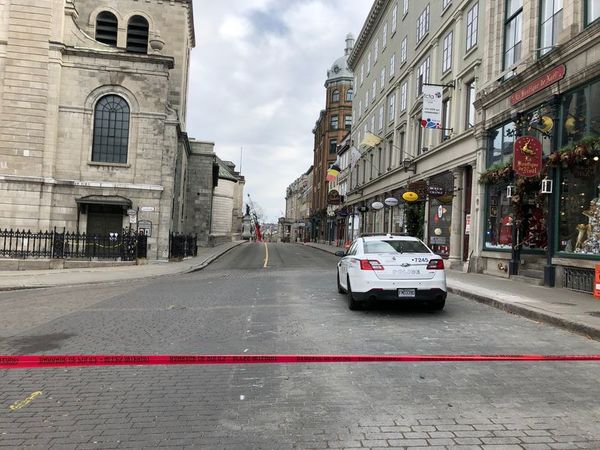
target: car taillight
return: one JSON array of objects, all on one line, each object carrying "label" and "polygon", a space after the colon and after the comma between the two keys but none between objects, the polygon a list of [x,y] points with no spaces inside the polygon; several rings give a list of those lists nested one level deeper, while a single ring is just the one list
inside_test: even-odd
[{"label": "car taillight", "polygon": [[442,259],[434,259],[429,261],[427,268],[427,270],[443,270],[444,268],[444,263]]},{"label": "car taillight", "polygon": [[360,266],[361,270],[372,270],[377,271],[384,270],[384,268],[379,261],[375,260],[360,260]]}]

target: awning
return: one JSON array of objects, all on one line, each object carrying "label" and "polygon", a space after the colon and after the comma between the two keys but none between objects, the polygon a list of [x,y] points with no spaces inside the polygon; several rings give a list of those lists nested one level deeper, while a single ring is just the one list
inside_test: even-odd
[{"label": "awning", "polygon": [[121,206],[126,209],[130,209],[132,206],[132,201],[124,197],[115,195],[110,196],[98,195],[90,195],[76,199],[76,203],[79,205],[93,204],[96,205],[104,205]]}]

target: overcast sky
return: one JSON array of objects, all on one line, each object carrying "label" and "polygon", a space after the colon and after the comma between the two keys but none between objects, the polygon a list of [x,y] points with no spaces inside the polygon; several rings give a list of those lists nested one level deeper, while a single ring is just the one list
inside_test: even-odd
[{"label": "overcast sky", "polygon": [[372,4],[372,0],[231,0],[224,1],[194,0],[196,39],[196,47],[192,53],[187,131],[191,137],[215,142],[216,154],[223,159],[233,161],[239,168],[240,150],[243,146],[242,174],[246,177],[246,193],[264,209],[268,219],[275,221],[285,210],[285,188],[309,168],[313,160],[313,127],[325,102],[325,81],[327,71],[336,58],[343,55],[346,35],[349,31],[357,37]]}]

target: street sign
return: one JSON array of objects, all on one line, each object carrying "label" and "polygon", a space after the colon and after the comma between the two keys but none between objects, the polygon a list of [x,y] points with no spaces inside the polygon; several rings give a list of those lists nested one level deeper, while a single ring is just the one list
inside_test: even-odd
[{"label": "street sign", "polygon": [[131,224],[135,224],[137,222],[137,218],[136,215],[129,215],[129,223]]},{"label": "street sign", "polygon": [[136,216],[137,214],[137,210],[133,209],[128,209],[127,211],[127,215],[132,216]]},{"label": "street sign", "polygon": [[142,212],[153,212],[155,211],[155,207],[149,206],[143,206],[138,209]]}]

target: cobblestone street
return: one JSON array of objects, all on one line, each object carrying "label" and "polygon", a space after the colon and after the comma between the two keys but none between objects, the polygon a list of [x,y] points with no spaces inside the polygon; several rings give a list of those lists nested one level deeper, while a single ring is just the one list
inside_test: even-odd
[{"label": "cobblestone street", "polygon": [[[399,363],[125,367],[7,370],[0,372],[0,447],[15,448],[225,448],[229,449],[340,448],[420,448],[535,449],[600,448],[600,367],[597,362],[471,362],[467,363]],[[450,294],[444,311],[433,313],[415,306],[380,304],[363,311],[349,311],[344,296],[335,291],[335,257],[318,250],[294,244],[268,244],[269,262],[265,269],[265,245],[249,244],[234,249],[198,273],[103,285],[66,287],[0,293],[0,306],[12,319],[0,329],[0,354],[535,354],[600,354],[600,343]]]}]

